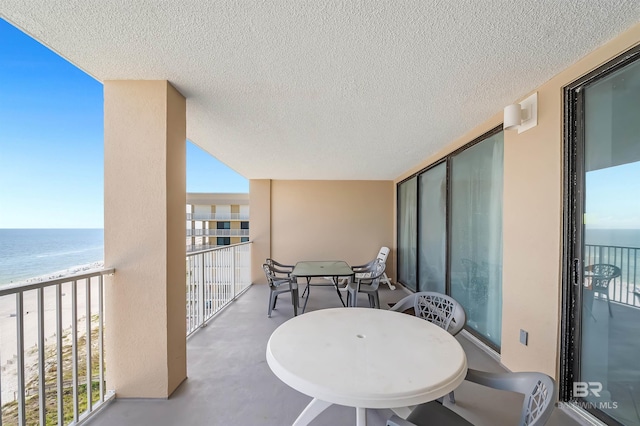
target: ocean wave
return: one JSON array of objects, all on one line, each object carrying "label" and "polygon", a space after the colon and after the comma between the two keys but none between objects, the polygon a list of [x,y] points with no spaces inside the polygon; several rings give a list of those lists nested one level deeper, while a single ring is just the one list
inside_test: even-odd
[{"label": "ocean wave", "polygon": [[84,253],[90,251],[99,249],[103,249],[103,247],[101,246],[97,246],[95,247],[87,248],[79,250],[77,250],[62,252],[44,254],[40,254],[35,256],[37,258],[42,258],[51,257],[64,256],[68,255]]},{"label": "ocean wave", "polygon": [[55,279],[62,278],[84,272],[90,272],[104,268],[104,261],[96,261],[80,265],[72,266],[66,269],[48,273],[24,279],[18,279],[9,283],[0,284],[0,286],[11,284],[19,284],[40,282]]}]

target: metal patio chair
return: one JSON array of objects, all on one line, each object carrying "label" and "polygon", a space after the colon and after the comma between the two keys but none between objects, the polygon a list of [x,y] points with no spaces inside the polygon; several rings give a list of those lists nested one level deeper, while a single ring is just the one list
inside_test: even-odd
[{"label": "metal patio chair", "polygon": [[594,295],[606,298],[609,316],[612,317],[609,294],[609,285],[611,281],[621,276],[621,269],[615,265],[607,264],[593,264],[585,267],[586,276],[591,279],[591,284]]}]

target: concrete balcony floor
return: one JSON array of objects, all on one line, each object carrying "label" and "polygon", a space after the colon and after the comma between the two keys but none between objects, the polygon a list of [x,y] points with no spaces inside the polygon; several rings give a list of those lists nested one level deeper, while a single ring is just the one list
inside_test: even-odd
[{"label": "concrete balcony floor", "polygon": [[[231,305],[188,341],[188,378],[168,400],[116,399],[88,423],[92,426],[131,425],[196,425],[283,426],[292,424],[311,398],[290,388],[273,375],[265,360],[266,344],[272,332],[282,323],[293,316],[293,308],[286,294],[279,297],[278,305],[271,318],[267,318],[268,286],[254,285]],[[518,394],[494,390],[465,382],[455,391],[457,403],[453,408],[477,425],[514,425],[518,423],[522,401]],[[333,405],[317,417],[310,425],[316,426],[355,425],[355,408]],[[465,337],[459,335],[458,339],[465,349],[470,367],[488,371],[503,371],[500,365],[490,356]],[[313,287],[306,311],[341,306],[335,291],[330,287]],[[380,297],[383,309],[408,294],[399,286],[393,291],[381,286]],[[368,426],[383,426],[392,414],[390,410],[367,410]],[[573,425],[579,424],[563,412],[556,408],[548,424],[552,426]],[[366,296],[360,295],[359,306],[366,306]],[[402,352],[397,357],[388,362],[402,362]]]}]

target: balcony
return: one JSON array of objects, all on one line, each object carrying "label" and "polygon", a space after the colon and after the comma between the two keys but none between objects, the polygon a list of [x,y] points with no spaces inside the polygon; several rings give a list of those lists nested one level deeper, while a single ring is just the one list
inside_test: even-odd
[{"label": "balcony", "polygon": [[[107,3],[81,9],[61,1],[55,9],[42,0],[4,2],[2,15],[104,83],[105,181],[105,261],[118,270],[108,283],[106,344],[114,349],[108,354],[107,383],[119,396],[96,421],[100,424],[239,424],[289,424],[308,400],[277,382],[264,363],[264,343],[277,324],[292,313],[267,321],[265,286],[253,286],[186,342],[184,326],[199,328],[209,316],[209,303],[219,303],[206,282],[184,288],[185,140],[189,138],[250,180],[252,227],[251,283],[261,283],[260,263],[271,255],[281,260],[340,258],[358,264],[371,258],[362,248],[392,247],[389,276],[396,277],[400,249],[397,236],[404,225],[398,201],[398,184],[435,165],[503,124],[502,108],[535,90],[540,98],[539,124],[525,133],[505,131],[502,206],[498,213],[503,229],[495,235],[505,256],[502,266],[501,363],[514,370],[540,370],[563,382],[563,402],[571,398],[572,372],[565,368],[565,352],[576,349],[565,311],[572,302],[565,274],[571,267],[562,250],[570,238],[562,213],[575,197],[569,194],[565,147],[578,142],[565,137],[570,131],[563,90],[601,68],[618,69],[609,60],[636,54],[640,33],[633,2],[619,2],[612,8],[559,8],[547,1],[533,12],[550,19],[528,19],[524,2],[497,12],[485,7],[461,9],[461,15],[428,3],[381,7],[375,3],[353,8],[307,6],[303,20],[295,2],[252,6],[228,4],[228,14],[190,2],[168,2],[159,8],[143,3],[115,10]],[[625,316],[637,312],[636,282],[628,272],[610,286],[611,317],[605,299],[595,298],[590,317],[622,342],[634,333]],[[477,419],[488,424],[515,423],[512,403],[463,387],[456,409],[488,413],[488,406],[508,417]],[[352,410],[333,408],[328,413],[328,424],[352,423]],[[495,36],[515,21],[522,37],[504,38],[505,45],[495,50]],[[635,353],[623,356],[631,373],[622,378],[638,383]],[[580,33],[582,44],[559,50],[568,34]],[[613,351],[625,349],[610,344],[608,332],[595,346]],[[193,27],[195,16],[211,21],[194,31],[174,31]],[[139,205],[146,221],[131,220],[131,209]],[[527,347],[517,340],[521,326],[530,332]],[[449,180],[436,193],[450,199]],[[484,352],[477,352],[470,365],[480,367]],[[310,309],[332,306],[331,295]],[[632,410],[638,400],[626,394],[625,406]],[[626,328],[621,328],[608,318],[625,319]],[[204,215],[202,220],[233,220],[229,218]],[[394,302],[397,292],[383,297],[383,303]],[[330,35],[328,42],[319,44],[317,34]],[[503,52],[518,56],[505,63]],[[564,424],[557,412],[551,424]],[[76,407],[71,419],[82,420]],[[499,368],[490,358],[486,368]],[[426,247],[413,243],[407,251]],[[474,344],[462,342],[473,354]]]},{"label": "balcony", "polygon": [[[105,386],[102,335],[103,277],[117,272],[112,269],[3,290],[0,297],[16,297],[16,319],[19,353],[27,354],[2,368],[5,379],[2,396],[4,425],[15,415],[28,416],[30,406],[33,416],[44,415],[51,411],[79,424],[106,403],[104,409],[92,419],[91,424],[199,424],[204,421],[220,424],[238,424],[240,417],[245,424],[276,425],[291,424],[310,399],[287,387],[273,375],[264,361],[266,343],[271,333],[293,314],[291,306],[282,299],[271,319],[266,317],[267,285],[250,286],[251,242],[187,255],[186,331],[189,379],[181,385],[169,400],[146,401],[112,400],[115,394]],[[479,393],[473,384],[465,383],[456,391],[457,404],[451,408],[481,424],[513,424],[517,419],[519,407],[518,397],[507,397],[490,389]],[[470,367],[490,371],[502,371],[496,356],[482,349],[470,334],[463,332],[458,338],[468,356]],[[613,299],[613,316],[620,320],[611,323],[614,335],[640,336],[632,325],[640,321],[640,308]],[[315,289],[307,307],[308,311],[341,306],[333,290],[327,287]],[[354,409],[334,405],[320,416],[317,424],[349,424],[353,422]],[[36,326],[39,344],[32,350],[24,341],[36,338],[25,330],[25,324],[34,319],[26,316],[32,308],[43,321]],[[403,288],[393,291],[384,286],[380,288],[381,306],[387,307],[408,293]],[[369,425],[384,425],[391,412],[387,410],[368,410]],[[557,408],[548,425],[570,425],[579,424]],[[596,300],[593,309],[594,320],[607,321],[606,300]],[[17,369],[17,385],[22,387],[22,398],[5,385],[12,368]],[[609,360],[633,356],[624,345],[610,348]],[[90,387],[95,388],[91,409],[81,402],[79,397]],[[43,410],[40,395],[51,395],[57,402],[57,408]],[[66,349],[51,352],[45,340],[46,328],[53,328],[53,345]],[[609,251],[613,263],[616,247],[598,248],[600,258],[606,260]],[[83,362],[95,372],[90,379],[81,374]],[[75,326],[63,325],[62,316],[53,313],[66,311],[65,315]],[[64,402],[56,397],[66,392],[73,396]],[[71,370],[71,379],[60,379],[67,368]],[[41,365],[55,373],[50,379]],[[626,390],[622,389],[616,399],[622,399]],[[400,355],[389,362],[403,362]],[[5,359],[6,341],[1,341]],[[615,260],[628,258],[617,254]],[[84,319],[92,316],[90,325]],[[615,299],[616,289],[610,295]]]},{"label": "balcony", "polygon": [[225,221],[234,220],[249,221],[249,214],[241,213],[187,213],[186,217],[188,221]]},{"label": "balcony", "polygon": [[199,236],[244,236],[249,237],[249,229],[186,229],[186,237]]},{"label": "balcony", "polygon": [[613,280],[609,285],[609,299],[617,304],[640,308],[640,286],[637,285],[640,281],[640,266],[637,264],[640,259],[640,248],[623,246],[595,245],[586,244],[585,247],[585,266],[596,264],[610,264],[620,268],[621,275]]},{"label": "balcony", "polygon": [[[0,330],[0,357],[2,361],[0,373],[0,424],[78,424],[87,420],[116,395],[105,380],[105,351],[104,344],[105,318],[104,314],[105,286],[109,286],[108,277],[116,273],[113,267],[65,277],[27,282],[0,288]],[[251,285],[250,274],[251,242],[191,253],[186,258],[186,336],[193,334],[229,305]]]},{"label": "balcony", "polygon": [[[139,401],[117,399],[108,405],[103,412],[92,421],[92,426],[123,425],[197,425],[202,424],[279,426],[290,425],[309,402],[310,398],[290,388],[274,376],[265,362],[265,348],[271,333],[282,323],[293,316],[293,310],[285,299],[280,301],[271,318],[267,318],[268,286],[254,285],[204,328],[188,340],[188,378],[168,400]],[[494,391],[478,392],[476,385],[465,383],[456,391],[457,405],[454,409],[466,415],[476,413],[474,424],[498,425],[517,423],[521,403],[518,397]],[[467,337],[458,337],[468,356],[470,367],[494,371],[502,370],[495,359],[480,349]],[[313,425],[355,425],[355,409],[333,405],[316,419]],[[307,308],[309,311],[341,305],[332,288],[315,288]],[[368,426],[383,426],[392,412],[388,410],[368,410]],[[380,290],[381,304],[386,307],[408,293],[400,289],[392,291],[385,287]],[[557,408],[549,421],[548,426],[576,425],[576,423]],[[388,362],[402,362],[400,356]]]}]

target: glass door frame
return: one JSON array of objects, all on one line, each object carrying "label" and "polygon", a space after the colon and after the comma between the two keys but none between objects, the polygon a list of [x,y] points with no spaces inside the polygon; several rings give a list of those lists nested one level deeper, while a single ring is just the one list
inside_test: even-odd
[{"label": "glass door frame", "polygon": [[[585,192],[585,177],[584,90],[590,85],[604,78],[635,61],[640,59],[640,44],[564,87],[564,133],[563,219],[563,233],[564,237],[563,254],[561,332],[560,375],[559,400],[565,402],[583,400],[572,396],[573,383],[580,380],[582,336],[582,300],[584,229],[583,221]],[[590,413],[607,424],[622,425],[600,410],[585,408]]]}]

